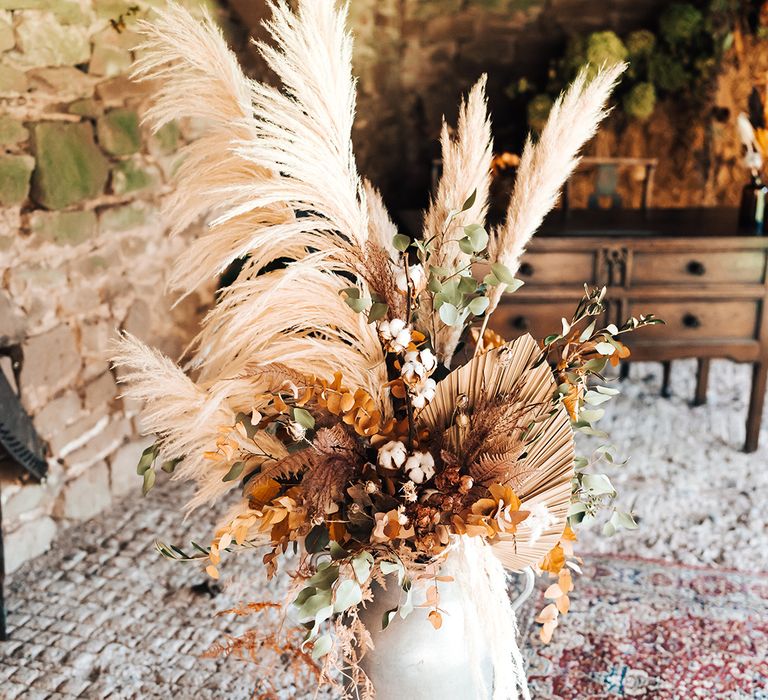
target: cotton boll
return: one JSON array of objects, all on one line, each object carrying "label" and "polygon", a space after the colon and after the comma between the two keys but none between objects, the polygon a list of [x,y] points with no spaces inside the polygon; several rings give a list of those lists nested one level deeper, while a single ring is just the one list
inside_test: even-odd
[{"label": "cotton boll", "polygon": [[421,385],[416,387],[411,393],[411,402],[414,408],[423,409],[427,404],[433,400],[436,393],[436,382],[432,379],[428,379]]},{"label": "cotton boll", "polygon": [[420,484],[432,478],[435,474],[434,459],[431,454],[423,452],[416,452],[405,461],[404,470],[411,481],[416,484]]},{"label": "cotton boll", "polygon": [[398,469],[403,466],[407,457],[407,453],[405,445],[399,441],[390,441],[381,447],[379,451],[378,458],[379,464],[386,469]]}]

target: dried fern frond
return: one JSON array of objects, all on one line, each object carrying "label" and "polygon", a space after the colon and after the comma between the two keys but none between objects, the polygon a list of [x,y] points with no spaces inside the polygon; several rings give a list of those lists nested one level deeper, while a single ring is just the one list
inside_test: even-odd
[{"label": "dried fern frond", "polygon": [[[590,79],[588,68],[583,68],[570,86],[555,102],[539,139],[535,142],[529,137],[522,155],[505,223],[493,232],[489,245],[490,263],[500,262],[507,266],[513,274],[517,271],[519,260],[530,239],[557,201],[562,187],[579,163],[579,152],[586,142],[593,137],[599,124],[608,113],[606,103],[619,78],[626,68],[626,64],[621,63],[610,66],[604,66]],[[505,285],[499,285],[491,297],[487,316],[496,308]]]},{"label": "dried fern frond", "polygon": [[[441,136],[443,172],[434,198],[425,216],[423,239],[431,242],[427,264],[452,270],[465,269],[470,263],[471,257],[459,248],[458,241],[462,227],[471,224],[484,224],[486,216],[491,175],[492,145],[491,128],[485,93],[486,76],[482,76],[473,87],[465,102],[461,104],[455,138],[451,137],[447,123],[443,123]],[[430,304],[421,310],[422,326],[433,331],[433,340],[437,354],[449,365],[461,332],[461,327],[449,327],[442,323]],[[475,195],[474,203],[466,210],[450,217],[451,212],[458,211],[474,191]]]}]

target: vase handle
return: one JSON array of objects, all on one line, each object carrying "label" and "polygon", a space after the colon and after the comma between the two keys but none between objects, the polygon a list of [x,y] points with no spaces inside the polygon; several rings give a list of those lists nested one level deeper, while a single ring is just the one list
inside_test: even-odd
[{"label": "vase handle", "polygon": [[535,575],[533,569],[529,566],[520,572],[525,576],[525,585],[523,591],[511,603],[512,610],[516,612],[531,595],[534,589],[535,579]]}]

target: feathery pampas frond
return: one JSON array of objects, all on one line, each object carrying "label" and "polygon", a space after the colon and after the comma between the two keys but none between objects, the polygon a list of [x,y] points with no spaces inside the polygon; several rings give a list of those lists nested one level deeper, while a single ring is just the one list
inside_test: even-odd
[{"label": "feathery pampas frond", "polygon": [[[626,64],[621,63],[611,66],[603,66],[592,80],[588,78],[588,68],[583,68],[569,88],[555,102],[539,139],[535,142],[529,137],[522,155],[505,223],[493,232],[489,246],[490,261],[504,263],[514,275],[518,268],[520,257],[532,236],[556,203],[562,187],[579,163],[579,151],[594,135],[600,122],[608,113],[606,103],[620,76],[626,68]],[[491,296],[487,317],[495,309],[503,292],[504,285],[500,285]]]},{"label": "feathery pampas frond", "polygon": [[[457,232],[465,225],[485,223],[491,177],[492,148],[491,125],[488,115],[485,92],[486,78],[484,74],[474,86],[460,108],[455,138],[452,138],[447,124],[443,122],[441,137],[443,171],[436,194],[425,216],[423,240],[431,242],[428,259],[429,264],[451,270],[462,270],[471,264],[471,256],[459,249]],[[423,326],[432,328],[436,352],[449,365],[462,329],[443,325],[433,307],[421,309]],[[475,192],[475,198],[471,207],[450,217]]]},{"label": "feathery pampas frond", "polygon": [[[364,189],[354,162],[351,139],[356,87],[351,71],[351,38],[345,29],[346,9],[337,11],[332,0],[303,1],[294,15],[283,0],[276,1],[268,28],[276,45],[258,47],[283,84],[283,91],[247,80],[210,16],[200,22],[174,2],[153,21],[140,24],[145,39],[134,78],[157,83],[156,99],[145,118],[155,131],[174,119],[199,118],[207,124],[205,136],[185,147],[176,190],[165,211],[177,232],[209,210],[215,214],[208,233],[195,242],[173,271],[171,286],[186,293],[221,273],[232,261],[248,256],[241,274],[207,315],[188,364],[199,372],[196,384],[169,360],[127,336],[115,351],[114,364],[125,367],[126,395],[144,402],[144,429],[162,436],[167,459],[188,455],[175,473],[198,481],[200,488],[191,505],[211,500],[237,484],[220,480],[227,467],[196,456],[215,450],[220,426],[233,424],[236,413],[252,411],[255,394],[279,388],[280,382],[268,368],[277,361],[296,372],[330,376],[341,367],[348,385],[368,391],[385,417],[391,415],[391,400],[382,388],[387,382],[384,354],[375,327],[346,305],[339,293],[353,281],[367,294],[378,284],[394,288],[394,273],[389,267],[392,225],[374,188]],[[277,260],[293,261],[266,274],[265,266]],[[266,368],[264,373],[241,374],[246,365]]]}]

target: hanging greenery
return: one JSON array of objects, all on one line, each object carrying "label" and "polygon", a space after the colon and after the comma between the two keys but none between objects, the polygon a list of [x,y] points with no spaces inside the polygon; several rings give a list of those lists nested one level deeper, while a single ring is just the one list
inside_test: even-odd
[{"label": "hanging greenery", "polygon": [[584,64],[592,74],[602,66],[628,61],[630,67],[616,93],[616,107],[629,118],[644,121],[651,118],[659,100],[673,96],[680,103],[695,109],[707,101],[723,57],[744,32],[763,38],[768,37],[768,29],[765,25],[768,3],[761,1],[711,0],[704,3],[674,3],[667,6],[659,17],[656,28],[635,30],[622,37],[609,29],[570,37],[562,56],[551,61],[545,85],[538,85],[527,77],[522,77],[507,89],[508,95],[514,99],[521,97],[526,100],[528,125],[535,131],[541,131],[556,96]]}]

